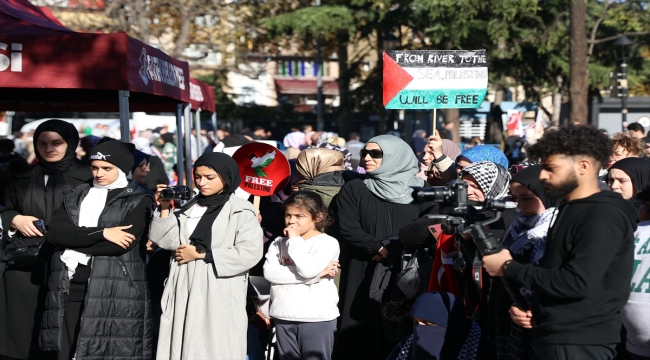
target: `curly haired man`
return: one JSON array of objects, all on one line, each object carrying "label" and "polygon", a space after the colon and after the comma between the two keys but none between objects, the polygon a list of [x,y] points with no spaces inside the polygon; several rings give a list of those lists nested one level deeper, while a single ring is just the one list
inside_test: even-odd
[{"label": "curly haired man", "polygon": [[533,329],[534,346],[539,359],[614,359],[617,345],[620,341],[621,319],[620,312],[628,298],[633,266],[634,236],[637,216],[635,208],[616,193],[600,190],[598,186],[598,171],[608,163],[612,154],[612,142],[598,130],[589,126],[567,126],[547,134],[528,149],[529,157],[541,160],[542,169],[540,176],[548,197],[564,198],[564,202],[560,207],[554,223],[549,231],[544,256],[539,266],[521,264],[515,261],[507,250],[483,258],[484,266],[490,275],[504,277],[533,291],[535,300],[531,310],[524,311],[513,307],[510,311],[513,321],[523,327]]}]

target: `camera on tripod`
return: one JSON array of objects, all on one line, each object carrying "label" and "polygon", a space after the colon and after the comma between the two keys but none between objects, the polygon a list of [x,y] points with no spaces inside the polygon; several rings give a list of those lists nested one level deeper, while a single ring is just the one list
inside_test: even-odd
[{"label": "camera on tripod", "polygon": [[[503,249],[493,234],[488,232],[484,227],[499,220],[503,211],[510,208],[516,208],[514,204],[488,198],[482,202],[468,201],[467,182],[463,181],[455,181],[446,186],[426,188],[414,188],[412,195],[415,202],[431,201],[440,204],[440,215],[426,215],[429,219],[441,221],[443,233],[450,235],[465,234],[471,233],[478,252],[481,257],[497,253]],[[516,306],[523,310],[528,309],[528,303],[515,285],[503,279],[506,289]],[[466,267],[466,261],[460,256],[454,262],[454,268],[461,270]],[[495,212],[495,216],[489,219],[480,211],[490,210]]]},{"label": "camera on tripod", "polygon": [[190,200],[192,196],[192,191],[188,187],[182,186],[173,186],[162,189],[159,196],[163,199],[171,201],[172,200]]}]

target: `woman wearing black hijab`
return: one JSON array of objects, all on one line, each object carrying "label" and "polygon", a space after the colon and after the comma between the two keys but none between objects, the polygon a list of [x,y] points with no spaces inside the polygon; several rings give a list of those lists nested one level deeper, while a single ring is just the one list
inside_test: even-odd
[{"label": "woman wearing black hijab", "polygon": [[149,238],[161,247],[175,252],[163,297],[161,322],[157,352],[157,359],[246,359],[247,314],[245,310],[248,272],[262,257],[263,235],[256,216],[257,212],[249,202],[237,198],[234,194],[241,181],[237,164],[230,156],[222,153],[210,153],[201,156],[194,164],[194,182],[200,193],[178,211],[170,214],[170,202],[159,197],[161,208],[160,217],[153,218]]},{"label": "woman wearing black hijab", "polygon": [[[44,122],[38,126],[34,134],[33,142],[38,163],[26,171],[15,176],[13,181],[9,183],[6,192],[6,206],[2,212],[2,222],[8,233],[8,241],[17,236],[32,238],[43,235],[32,223],[36,220],[43,220],[47,227],[50,223],[54,213],[62,203],[64,191],[69,190],[92,179],[91,171],[76,158],[76,151],[79,141],[78,131],[73,125],[64,121],[53,119]],[[38,336],[45,298],[47,277],[47,262],[51,254],[47,241],[39,254],[41,261],[33,266],[7,268],[0,280],[0,355],[21,359],[43,359],[38,350]]]},{"label": "woman wearing black hijab", "polygon": [[636,193],[646,189],[650,184],[650,161],[639,158],[625,158],[614,163],[608,170],[608,175],[607,179],[610,190],[620,194],[625,199],[631,201],[634,205],[642,203],[635,198]]},{"label": "woman wearing black hijab", "polygon": [[[517,204],[519,212],[517,219],[509,226],[503,237],[502,246],[509,250],[515,260],[521,263],[539,265],[545,250],[547,233],[554,220],[559,200],[547,197],[544,188],[540,179],[541,165],[532,165],[518,172],[513,176],[510,185],[510,191]],[[520,320],[532,314],[517,310],[512,306],[513,302],[506,290],[502,281],[495,279],[492,283],[486,316],[486,331],[496,344],[497,359],[504,360],[524,360],[537,358],[532,344],[532,332],[521,326]],[[531,306],[534,300],[531,292],[527,289],[523,288],[519,289]]]},{"label": "woman wearing black hijab", "polygon": [[103,359],[126,358],[134,360],[152,359],[151,309],[145,265],[141,255],[142,243],[147,241],[147,233],[154,209],[154,197],[127,177],[134,165],[134,145],[116,141],[107,141],[94,148],[89,157],[91,170],[94,178],[91,184],[83,184],[65,193],[62,206],[56,211],[46,239],[58,248],[52,257],[51,271],[48,282],[48,293],[45,304],[46,309],[40,331],[39,344],[42,349],[57,352],[58,360],[79,359]]},{"label": "woman wearing black hijab", "polygon": [[444,292],[429,292],[420,296],[412,306],[410,314],[413,321],[413,334],[402,340],[387,358],[387,360],[437,360],[441,359],[478,360],[493,359],[493,350],[490,342],[482,332],[478,324],[473,320],[467,318],[462,301],[456,298],[453,294]]}]

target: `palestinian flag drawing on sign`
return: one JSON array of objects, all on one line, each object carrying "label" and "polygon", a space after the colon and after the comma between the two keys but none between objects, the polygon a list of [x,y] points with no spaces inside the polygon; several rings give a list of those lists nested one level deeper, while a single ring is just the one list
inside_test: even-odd
[{"label": "palestinian flag drawing on sign", "polygon": [[465,50],[435,51],[424,50],[420,51],[384,51],[383,60],[383,104],[388,109],[428,109],[451,108],[475,108],[481,105],[487,93],[488,73],[485,49],[470,51]]}]

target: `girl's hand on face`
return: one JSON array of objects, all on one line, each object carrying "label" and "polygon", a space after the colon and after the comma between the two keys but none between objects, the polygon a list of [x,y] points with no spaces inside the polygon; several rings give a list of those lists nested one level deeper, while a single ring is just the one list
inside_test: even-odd
[{"label": "girl's hand on face", "polygon": [[179,246],[175,253],[175,260],[181,265],[185,264],[189,262],[194,261],[198,259],[203,259],[206,254],[197,252],[196,247],[191,245],[184,244]]},{"label": "girl's hand on face", "polygon": [[284,230],[284,235],[289,238],[295,237],[297,236],[301,236],[301,228],[299,225],[295,224],[289,224]]},{"label": "girl's hand on face", "polygon": [[319,278],[332,278],[337,275],[340,265],[338,260],[335,260],[328,264],[326,268],[319,274]]}]

